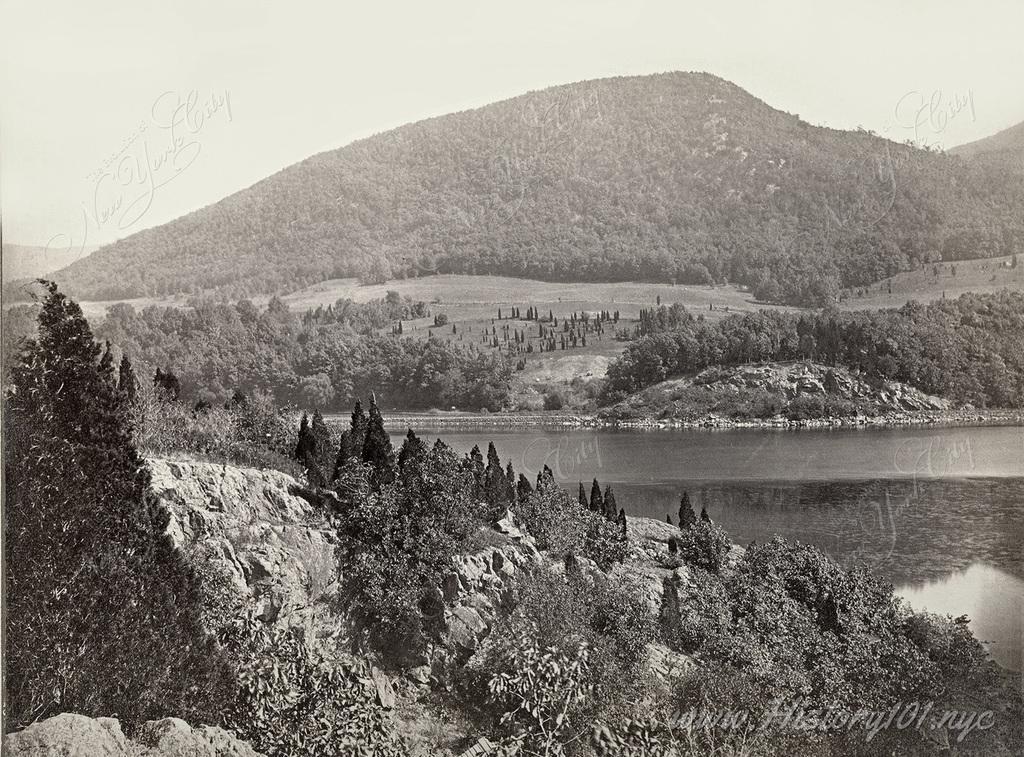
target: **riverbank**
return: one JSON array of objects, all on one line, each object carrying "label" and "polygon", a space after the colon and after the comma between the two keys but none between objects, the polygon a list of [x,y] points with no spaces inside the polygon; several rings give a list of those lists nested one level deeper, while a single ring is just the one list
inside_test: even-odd
[{"label": "riverbank", "polygon": [[406,429],[531,428],[678,429],[726,429],[731,428],[776,429],[932,426],[1024,426],[1024,410],[959,410],[890,412],[875,416],[864,415],[830,418],[792,420],[779,416],[761,419],[740,419],[709,415],[691,418],[644,418],[616,419],[593,414],[569,414],[562,412],[475,413],[455,411],[413,413],[383,412],[385,427],[392,431]]}]

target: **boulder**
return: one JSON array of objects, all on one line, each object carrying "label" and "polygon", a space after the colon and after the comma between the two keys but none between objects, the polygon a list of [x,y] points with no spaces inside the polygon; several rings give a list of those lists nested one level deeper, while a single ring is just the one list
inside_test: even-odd
[{"label": "boulder", "polygon": [[460,606],[453,611],[449,619],[447,636],[450,645],[464,651],[470,651],[475,649],[480,639],[487,630],[488,626],[478,611],[470,607]]},{"label": "boulder", "polygon": [[20,732],[4,735],[3,752],[4,757],[131,757],[133,752],[117,721],[108,718],[96,719],[72,713],[64,713],[40,722],[34,723]]},{"label": "boulder", "polygon": [[507,509],[505,515],[494,524],[498,532],[506,535],[513,539],[520,539],[524,537],[523,532],[515,525],[513,513]]},{"label": "boulder", "polygon": [[129,741],[125,736],[118,721],[111,718],[90,718],[79,714],[65,713],[33,724],[24,730],[4,736],[3,757],[262,757],[251,746],[224,729],[208,726],[194,728],[183,720],[172,718],[146,722],[139,730],[135,741]]},{"label": "boulder", "polygon": [[383,708],[388,709],[394,708],[396,701],[396,695],[394,687],[390,679],[385,672],[376,667],[371,667],[371,676],[374,688],[378,701]]},{"label": "boulder", "polygon": [[148,757],[256,757],[256,753],[249,744],[236,738],[228,732],[220,728],[207,726],[194,728],[184,721],[177,718],[167,718],[157,721],[150,721],[144,724],[139,732],[138,741],[141,745],[148,748]]}]

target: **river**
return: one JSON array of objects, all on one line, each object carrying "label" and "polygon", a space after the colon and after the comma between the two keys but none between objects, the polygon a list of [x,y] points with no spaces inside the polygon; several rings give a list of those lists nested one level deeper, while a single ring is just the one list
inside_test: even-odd
[{"label": "river", "polygon": [[459,430],[419,431],[424,440],[440,437],[456,450],[467,451],[476,443],[486,455],[487,441],[493,441],[503,464],[511,458],[515,470],[533,479],[545,464],[552,469],[557,480],[574,490],[581,480],[589,491],[592,478],[614,487],[617,501],[629,514],[664,519],[671,512],[674,521],[681,492],[688,491],[697,511],[702,507],[740,544],[766,540],[776,535],[816,545],[844,565],[866,564],[888,580],[915,609],[970,617],[973,631],[1001,666],[1020,671],[1022,659],[1022,598],[1024,594],[1024,430],[1018,426],[777,431],[748,429],[631,431],[602,429]]}]

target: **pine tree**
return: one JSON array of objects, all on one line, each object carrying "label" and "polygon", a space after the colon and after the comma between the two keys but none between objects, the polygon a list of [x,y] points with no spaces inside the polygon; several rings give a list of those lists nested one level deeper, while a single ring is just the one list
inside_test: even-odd
[{"label": "pine tree", "polygon": [[586,493],[585,488],[581,481],[579,483],[578,499],[580,507],[584,510],[589,510],[590,508],[589,502]]},{"label": "pine tree", "polygon": [[703,505],[700,514],[700,520],[703,522],[710,523],[712,522],[708,513],[706,509]]},{"label": "pine tree", "polygon": [[336,457],[336,453],[333,448],[331,434],[319,410],[315,410],[310,426],[310,431],[315,441],[314,454],[313,458],[317,471],[317,486],[326,486],[328,482],[328,475],[332,472]]},{"label": "pine tree", "polygon": [[375,396],[371,394],[371,399],[368,417],[366,437],[362,451],[362,461],[372,466],[379,481],[385,483],[393,478],[395,463],[395,453],[389,436],[384,428],[382,416],[375,400]]},{"label": "pine tree", "polygon": [[678,515],[679,528],[684,529],[688,529],[697,521],[697,517],[694,511],[687,491],[684,491],[680,503]]},{"label": "pine tree", "polygon": [[592,483],[589,506],[589,510],[593,512],[600,513],[604,513],[604,500],[601,491],[600,485],[597,479],[595,478]]},{"label": "pine tree", "polygon": [[399,469],[404,471],[408,466],[418,464],[428,452],[426,445],[418,437],[409,427],[406,437],[398,454],[397,462]]},{"label": "pine tree", "polygon": [[138,382],[132,365],[126,354],[123,354],[120,363],[119,368],[118,389],[129,403],[134,401],[137,395],[138,387]]},{"label": "pine tree", "polygon": [[537,476],[537,491],[543,491],[555,486],[555,481],[553,472],[549,466],[545,464]]},{"label": "pine tree", "polygon": [[617,518],[617,522],[619,529],[619,535],[621,540],[625,541],[627,538],[628,527],[627,522],[627,518],[624,509],[620,509]]},{"label": "pine tree", "polygon": [[478,499],[483,498],[485,464],[483,456],[478,445],[474,445],[466,459],[466,468],[472,474],[474,482],[474,496]]},{"label": "pine tree", "polygon": [[309,419],[308,414],[303,413],[300,422],[296,447],[292,457],[308,468],[307,461],[314,457],[315,440],[309,427]]},{"label": "pine tree", "polygon": [[350,448],[350,452],[351,456],[361,460],[363,451],[363,446],[365,442],[368,422],[359,400],[356,400],[351,417]]},{"label": "pine tree", "polygon": [[616,521],[618,514],[618,510],[613,491],[610,485],[606,487],[604,494],[604,514],[607,519],[613,522]]},{"label": "pine tree", "polygon": [[332,476],[332,482],[337,481],[340,477],[343,469],[349,460],[353,458],[352,449],[352,434],[351,430],[345,430],[341,435],[339,443],[339,447]]},{"label": "pine tree", "polygon": [[511,460],[509,460],[506,466],[505,475],[513,506],[518,502],[518,494],[516,486],[516,477]]},{"label": "pine tree", "polygon": [[201,597],[197,580],[166,532],[170,516],[149,491],[150,475],[132,442],[124,395],[117,388],[111,359],[104,362],[79,306],[58,292],[55,284],[43,282],[48,293],[40,311],[38,337],[25,343],[11,376],[4,412],[5,539],[5,714],[13,726],[66,711],[93,716],[116,714],[129,725],[171,714],[197,722],[216,722],[229,693],[229,679],[222,655],[201,627]]},{"label": "pine tree", "polygon": [[524,502],[532,495],[533,491],[532,487],[528,479],[521,473],[518,475],[517,488],[517,497],[519,502]]},{"label": "pine tree", "polygon": [[512,502],[512,489],[508,485],[508,481],[502,467],[494,445],[491,441],[488,446],[487,463],[484,473],[484,496],[490,507],[490,517],[495,520],[501,517]]}]

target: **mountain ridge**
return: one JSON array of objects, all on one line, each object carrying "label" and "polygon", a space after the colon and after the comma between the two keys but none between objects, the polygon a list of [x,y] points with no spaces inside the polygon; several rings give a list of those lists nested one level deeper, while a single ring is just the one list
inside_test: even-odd
[{"label": "mountain ridge", "polygon": [[812,126],[710,73],[672,73],[590,80],[533,91],[484,106],[417,121],[313,155],[211,205],[109,245],[54,275],[69,292],[84,299],[112,299],[218,290],[232,297],[285,292],[327,279],[354,275],[371,282],[430,273],[483,273],[581,281],[649,280],[706,283],[729,280],[750,286],[760,298],[797,304],[824,304],[842,287],[857,287],[932,260],[990,256],[1016,250],[1024,236],[1024,224],[1013,212],[1024,199],[1024,188],[989,165],[971,166],[958,158],[891,142],[867,132]]}]

